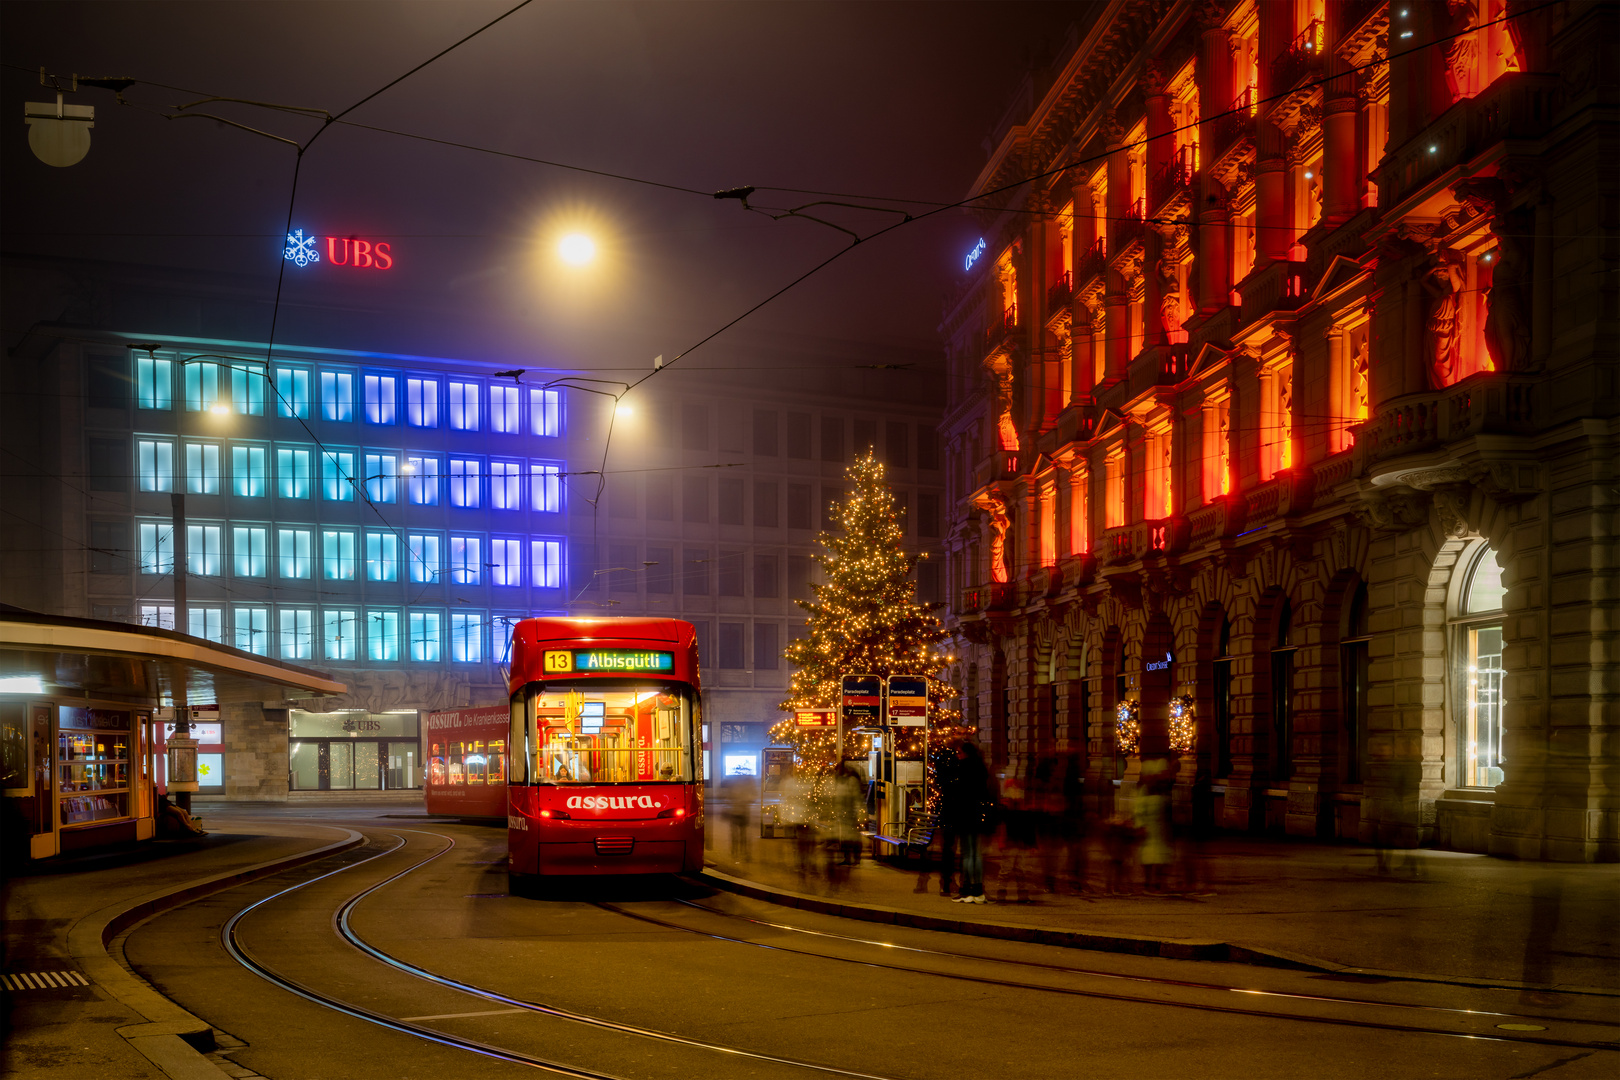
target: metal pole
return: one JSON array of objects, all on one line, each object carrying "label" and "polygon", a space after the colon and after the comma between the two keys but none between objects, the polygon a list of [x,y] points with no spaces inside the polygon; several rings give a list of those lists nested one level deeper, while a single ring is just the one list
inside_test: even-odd
[{"label": "metal pole", "polygon": [[183,634],[189,632],[189,621],[187,608],[186,573],[187,562],[186,531],[186,516],[183,492],[171,493],[173,520],[172,528],[173,572],[173,593],[175,616],[175,629]]}]

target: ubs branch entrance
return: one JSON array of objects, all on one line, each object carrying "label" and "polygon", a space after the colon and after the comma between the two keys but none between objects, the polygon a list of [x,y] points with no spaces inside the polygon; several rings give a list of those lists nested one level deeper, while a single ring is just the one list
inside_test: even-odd
[{"label": "ubs branch entrance", "polygon": [[357,710],[318,714],[293,709],[289,718],[289,787],[295,791],[393,790],[422,788],[418,718],[416,710],[375,714]]}]

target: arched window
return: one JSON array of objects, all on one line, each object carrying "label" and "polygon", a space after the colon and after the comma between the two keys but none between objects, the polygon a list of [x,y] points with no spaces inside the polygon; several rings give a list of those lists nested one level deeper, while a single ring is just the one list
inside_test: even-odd
[{"label": "arched window", "polygon": [[1287,779],[1291,774],[1291,754],[1294,652],[1296,647],[1292,644],[1292,612],[1288,600],[1283,600],[1278,617],[1276,640],[1271,653],[1272,695],[1272,779]]},{"label": "arched window", "polygon": [[1345,635],[1341,640],[1341,648],[1344,732],[1342,776],[1345,783],[1362,783],[1366,761],[1366,734],[1368,703],[1369,642],[1367,589],[1364,583],[1358,586],[1351,600]]},{"label": "arched window", "polygon": [[1458,565],[1463,569],[1452,590],[1451,665],[1453,715],[1458,765],[1458,786],[1469,788],[1494,788],[1503,781],[1502,723],[1504,598],[1501,567],[1494,550],[1481,541],[1468,550]]},{"label": "arched window", "polygon": [[1231,674],[1232,662],[1230,641],[1231,628],[1229,619],[1223,615],[1213,663],[1213,696],[1216,757],[1215,766],[1215,777],[1220,778],[1228,776],[1232,768],[1231,739]]}]

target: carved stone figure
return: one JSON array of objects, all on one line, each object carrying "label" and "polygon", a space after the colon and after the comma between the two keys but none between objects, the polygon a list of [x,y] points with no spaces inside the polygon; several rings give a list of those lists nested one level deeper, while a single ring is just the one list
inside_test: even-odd
[{"label": "carved stone figure", "polygon": [[1453,249],[1445,248],[1437,252],[1436,262],[1424,281],[1424,287],[1431,299],[1424,337],[1425,354],[1429,367],[1430,381],[1432,389],[1441,389],[1457,381],[1460,349],[1460,305],[1466,281],[1464,256]]},{"label": "carved stone figure", "polygon": [[1534,228],[1533,211],[1526,209],[1510,209],[1509,204],[1522,179],[1504,173],[1494,177],[1469,177],[1451,187],[1458,200],[1476,213],[1490,213],[1488,225],[1498,248],[1488,264],[1492,275],[1488,292],[1485,328],[1486,347],[1496,371],[1526,370],[1529,366],[1531,283],[1531,242]]},{"label": "carved stone figure", "polygon": [[1487,350],[1497,371],[1521,371],[1530,368],[1531,240],[1533,229],[1533,212],[1522,209],[1498,214],[1491,222],[1491,231],[1498,245],[1487,303],[1485,333]]},{"label": "carved stone figure", "polygon": [[991,497],[982,504],[990,518],[991,530],[990,545],[990,569],[993,582],[1002,583],[1009,581],[1011,576],[1006,557],[1007,535],[1011,522],[1005,505],[999,498]]}]

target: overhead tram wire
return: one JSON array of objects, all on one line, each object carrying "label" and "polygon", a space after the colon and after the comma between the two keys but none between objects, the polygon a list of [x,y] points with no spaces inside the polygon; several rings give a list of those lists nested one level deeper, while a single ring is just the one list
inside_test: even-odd
[{"label": "overhead tram wire", "polygon": [[[806,204],[801,208],[786,208],[776,220],[793,216],[801,216],[850,235],[850,243],[813,266],[657,367],[630,383],[620,395],[607,395],[617,404],[624,396],[804,282],[864,243],[877,239],[905,226],[936,216],[949,210],[969,208],[982,200],[1009,193],[1032,182],[1057,176],[1074,169],[1107,160],[1111,155],[1142,147],[1151,142],[1202,126],[1283,98],[1301,89],[1311,89],[1437,46],[1556,5],[1559,0],[1548,0],[1537,6],[1510,13],[1453,34],[1438,36],[1418,45],[1357,65],[1350,65],[1342,72],[1295,86],[1284,92],[1257,99],[1249,106],[1213,114],[1152,137],[1144,137],[1103,153],[1079,159],[1038,172],[962,200],[937,205],[916,215],[889,207],[855,207],[876,212],[903,213],[902,220],[879,228],[863,236],[851,230],[796,212],[821,203]],[[286,230],[290,231],[303,155],[322,133],[349,113],[529,4],[532,0],[522,0],[517,5],[337,114],[327,116],[320,129],[298,148],[286,219]],[[599,476],[597,498],[591,501],[593,516],[593,562],[597,543],[600,498],[605,487],[606,468],[617,412],[616,408],[610,411]],[[280,300],[285,278],[284,259],[278,267],[277,284],[272,313],[271,331],[267,349],[267,364],[273,356],[274,338],[279,315]],[[747,196],[758,190],[780,190],[792,192],[799,190],[759,185],[703,194],[714,199],[736,198],[748,209]],[[317,111],[285,106],[268,106],[290,112],[310,115]],[[695,189],[654,182],[656,186],[697,194]],[[597,172],[602,175],[634,182],[647,182],[637,178]],[[284,142],[292,141],[264,132],[256,132]],[[1003,208],[979,207],[990,212],[1006,212]],[[480,147],[468,147],[479,151],[494,152]],[[764,208],[757,208],[756,212],[771,213]],[[257,131],[236,123],[245,130]],[[521,155],[501,153],[515,158]],[[884,201],[874,197],[873,202]]]}]

